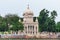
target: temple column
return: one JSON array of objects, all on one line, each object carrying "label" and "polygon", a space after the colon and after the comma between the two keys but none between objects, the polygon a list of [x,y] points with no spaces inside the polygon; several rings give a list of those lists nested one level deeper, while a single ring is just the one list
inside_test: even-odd
[{"label": "temple column", "polygon": [[27,27],[27,35],[28,33],[28,25]]}]

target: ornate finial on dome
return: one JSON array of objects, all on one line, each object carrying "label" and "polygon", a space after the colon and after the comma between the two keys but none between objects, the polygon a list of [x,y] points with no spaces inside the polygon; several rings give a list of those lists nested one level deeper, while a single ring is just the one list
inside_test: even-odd
[{"label": "ornate finial on dome", "polygon": [[27,8],[24,12],[23,17],[25,14],[29,15],[33,15],[33,13],[31,9],[30,11],[29,5],[28,3]]},{"label": "ornate finial on dome", "polygon": [[29,8],[29,3],[27,8],[28,10]]}]

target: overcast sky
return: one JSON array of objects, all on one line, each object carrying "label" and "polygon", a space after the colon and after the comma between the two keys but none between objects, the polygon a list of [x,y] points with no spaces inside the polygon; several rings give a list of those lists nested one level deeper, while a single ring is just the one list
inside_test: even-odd
[{"label": "overcast sky", "polygon": [[18,14],[21,18],[23,14],[23,13],[27,7],[28,3],[30,5],[30,9],[34,12],[34,16],[38,16],[40,11],[45,8],[50,11],[55,10],[57,11],[58,15],[56,19],[56,23],[58,21],[60,21],[60,0],[0,0],[0,15],[4,16],[9,13],[13,14],[11,13],[16,14]]}]

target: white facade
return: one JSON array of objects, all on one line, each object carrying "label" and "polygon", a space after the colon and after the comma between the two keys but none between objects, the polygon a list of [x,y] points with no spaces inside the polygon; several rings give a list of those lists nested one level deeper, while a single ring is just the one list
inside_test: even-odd
[{"label": "white facade", "polygon": [[30,9],[28,5],[28,8],[24,11],[23,15],[24,17],[23,18],[24,30],[24,34],[29,35],[37,35],[38,33],[38,22],[37,17],[35,22],[34,23],[33,18],[33,13]]}]

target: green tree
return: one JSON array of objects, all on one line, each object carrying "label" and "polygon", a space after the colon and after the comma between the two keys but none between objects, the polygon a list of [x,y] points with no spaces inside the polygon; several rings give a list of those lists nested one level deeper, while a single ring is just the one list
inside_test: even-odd
[{"label": "green tree", "polygon": [[[39,27],[40,31],[43,31],[54,32],[56,31],[56,24],[55,19],[57,15],[57,12],[54,10],[50,13],[48,10],[44,9],[40,11],[40,14],[38,18],[39,23]],[[49,12],[51,15],[52,16],[49,16]]]},{"label": "green tree", "polygon": [[57,13],[54,9],[51,13],[51,19],[54,20],[55,20],[55,19],[57,15]]},{"label": "green tree", "polygon": [[12,24],[18,21],[19,20],[19,16],[15,14],[9,14],[5,16],[7,23]]},{"label": "green tree", "polygon": [[59,32],[60,32],[60,22],[57,22],[56,31]]},{"label": "green tree", "polygon": [[50,15],[51,20],[51,24],[52,30],[51,28],[52,32],[56,32],[56,24],[55,19],[57,15],[57,13],[54,9],[51,13],[51,17]]},{"label": "green tree", "polygon": [[[9,23],[9,30],[10,28],[12,31],[16,31],[17,33],[18,30],[22,30],[23,32],[24,27],[22,23],[18,21],[20,20],[20,19],[18,15],[13,14],[9,14],[4,17],[6,18],[8,25]],[[12,24],[12,27],[10,27],[11,26]]]},{"label": "green tree", "polygon": [[47,28],[46,21],[49,15],[48,16],[49,12],[49,11],[44,9],[42,10],[41,11],[38,18],[39,24],[39,28],[40,30],[38,31],[47,31]]},{"label": "green tree", "polygon": [[24,29],[24,28],[23,24],[20,22],[16,23],[15,22],[11,28],[9,28],[13,31],[14,31],[18,32],[19,30],[23,31]]},{"label": "green tree", "polygon": [[2,16],[0,16],[0,30],[1,32],[8,31],[8,26],[7,28],[6,22]]},{"label": "green tree", "polygon": [[48,32],[55,32],[56,30],[56,25],[54,20],[50,20],[52,19],[50,17],[47,22],[48,22],[47,29]]}]

